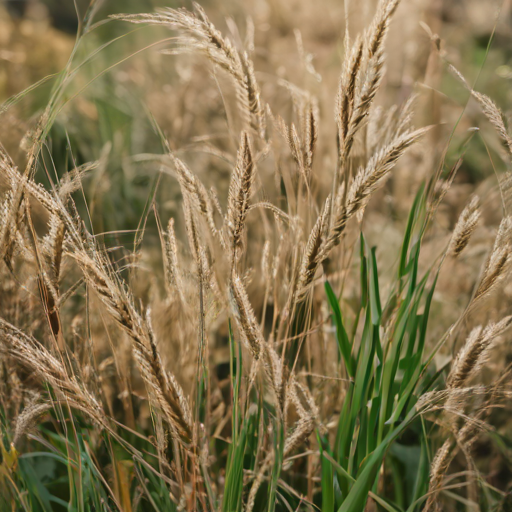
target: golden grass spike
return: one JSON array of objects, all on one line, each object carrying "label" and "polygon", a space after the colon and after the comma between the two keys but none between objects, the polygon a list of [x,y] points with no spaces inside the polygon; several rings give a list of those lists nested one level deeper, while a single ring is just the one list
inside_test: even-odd
[{"label": "golden grass spike", "polygon": [[275,393],[281,411],[284,403],[284,393],[283,388],[284,382],[281,362],[273,347],[265,341],[261,328],[257,321],[255,314],[242,281],[238,275],[234,274],[231,280],[229,291],[231,308],[235,316],[242,339],[251,352],[253,358],[257,361],[261,360],[266,374]]},{"label": "golden grass spike", "polygon": [[200,212],[206,220],[212,234],[215,238],[220,235],[215,225],[214,216],[214,212],[211,198],[203,184],[195,174],[187,167],[185,163],[176,157],[168,147],[170,156],[174,164],[184,199],[189,203],[190,207]]},{"label": "golden grass spike", "polygon": [[446,439],[441,448],[437,451],[435,456],[431,465],[431,470],[429,486],[429,495],[426,502],[424,512],[430,512],[435,505],[438,493],[447,470],[452,459],[451,453],[452,445],[453,444],[451,439]]},{"label": "golden grass spike", "polygon": [[264,339],[253,310],[248,298],[247,293],[239,276],[235,274],[231,279],[229,291],[230,293],[230,303],[236,319],[242,338],[250,350],[255,360],[259,359],[263,349]]},{"label": "golden grass spike", "polygon": [[253,63],[246,52],[243,52],[241,56],[241,60],[245,76],[245,80],[247,95],[248,106],[251,114],[250,119],[251,128],[258,134],[261,139],[265,139],[264,112],[261,103],[259,86],[255,76]]},{"label": "golden grass spike", "polygon": [[487,262],[481,279],[473,299],[473,304],[480,299],[490,293],[504,278],[507,274],[510,268],[511,256],[511,247],[510,247],[512,231],[512,217],[506,217],[501,221],[491,254]]},{"label": "golden grass spike", "polygon": [[252,186],[254,179],[255,165],[250,144],[249,136],[247,132],[243,132],[241,138],[240,146],[238,152],[236,165],[231,177],[228,195],[228,202],[227,211],[224,222],[228,236],[228,241],[227,246],[232,248],[232,253],[233,261],[236,261],[237,255],[243,244],[243,238],[245,227],[245,222],[252,190]]},{"label": "golden grass spike", "polygon": [[168,224],[167,231],[163,234],[164,242],[164,269],[167,292],[170,297],[172,293],[175,290],[183,304],[185,299],[184,299],[178,261],[178,253],[176,237],[174,227],[174,218],[170,218]]},{"label": "golden grass spike", "polygon": [[335,208],[333,214],[333,220],[330,232],[321,248],[318,260],[318,265],[327,258],[330,252],[339,242],[348,221],[364,207],[369,197],[386,177],[403,153],[430,128],[426,127],[412,132],[407,132],[399,136],[391,143],[378,151],[368,162],[365,168],[361,168],[355,177],[348,191],[346,199],[339,196],[344,195],[344,188],[340,188],[335,201]]},{"label": "golden grass spike", "polygon": [[481,104],[483,112],[489,121],[494,127],[506,145],[510,154],[512,155],[512,140],[505,125],[503,114],[493,101],[487,96],[481,93],[472,90],[471,93],[476,100]]},{"label": "golden grass spike", "polygon": [[304,297],[308,289],[309,284],[312,282],[318,267],[318,259],[326,231],[329,217],[331,200],[329,195],[326,201],[323,209],[310,233],[302,258],[298,281],[298,292],[297,296],[299,301]]},{"label": "golden grass spike", "polygon": [[[43,240],[42,248],[48,263],[48,268],[47,275],[52,288],[56,291],[58,296],[60,274],[63,252],[63,248],[65,233],[66,232],[65,225],[57,215],[52,214],[49,223],[50,230],[48,234]],[[55,296],[55,300],[59,299]]]},{"label": "golden grass spike", "polygon": [[497,323],[492,322],[484,329],[477,327],[472,330],[464,345],[457,355],[447,379],[446,384],[448,389],[461,388],[465,385],[468,379],[481,368],[489,352],[492,348],[496,338],[512,325],[512,316],[508,316]]},{"label": "golden grass spike", "polygon": [[43,402],[36,400],[31,400],[25,407],[16,419],[13,441],[12,442],[14,446],[17,446],[23,437],[29,433],[34,428],[41,417],[47,412],[52,409],[52,405],[47,402]]},{"label": "golden grass spike", "polygon": [[107,426],[103,409],[99,402],[79,381],[76,376],[70,374],[63,364],[46,349],[42,344],[13,325],[0,318],[0,351],[5,353],[18,363],[32,372],[39,379],[42,384],[49,383],[64,400],[85,413],[99,425],[103,427]]},{"label": "golden grass spike", "polygon": [[318,107],[314,101],[309,101],[306,106],[303,125],[304,151],[303,161],[305,165],[306,180],[309,180],[311,175],[313,164],[313,159],[317,143],[318,135]]},{"label": "golden grass spike", "polygon": [[305,166],[304,161],[304,152],[301,141],[298,134],[294,123],[291,123],[290,127],[286,132],[286,138],[292,155],[298,166],[301,173],[306,176]]},{"label": "golden grass spike", "polygon": [[352,46],[351,50],[348,57],[343,64],[343,70],[340,77],[336,99],[335,116],[338,127],[338,137],[340,142],[344,141],[348,132],[349,120],[353,109],[356,86],[358,76],[361,65],[363,53],[363,42],[360,35],[358,35]]},{"label": "golden grass spike", "polygon": [[147,337],[149,348],[142,344],[135,344],[136,354],[140,358],[141,366],[147,371],[146,378],[155,394],[157,403],[164,412],[171,427],[175,428],[182,440],[189,445],[193,442],[193,424],[189,406],[182,389],[173,375],[166,371],[163,365],[151,325],[149,308],[146,315]]},{"label": "golden grass spike", "polygon": [[185,224],[191,253],[199,273],[202,271],[202,262],[200,257],[201,251],[201,245],[199,239],[198,229],[194,211],[188,198],[186,195],[183,199],[183,208],[185,216]]},{"label": "golden grass spike", "polygon": [[319,411],[308,388],[293,378],[288,387],[289,390],[287,394],[292,403],[294,404],[299,414],[299,420],[296,425],[294,430],[287,438],[285,442],[283,457],[287,457],[298,447],[304,443],[316,427],[318,423]]},{"label": "golden grass spike", "polygon": [[472,234],[476,228],[481,215],[479,207],[479,199],[477,196],[473,196],[469,203],[464,209],[461,214],[454,229],[450,243],[449,252],[455,257],[459,256],[468,244]]},{"label": "golden grass spike", "polygon": [[132,298],[121,284],[117,280],[112,272],[104,271],[109,266],[98,253],[95,260],[78,248],[74,248],[76,252],[71,255],[78,263],[87,281],[97,293],[112,317],[131,339],[133,352],[150,397],[163,411],[169,424],[180,435],[180,439],[188,449],[193,440],[191,423],[187,414],[186,400],[174,377],[164,370],[149,322],[141,317],[134,307]]},{"label": "golden grass spike", "polygon": [[360,50],[361,41],[357,38],[350,54],[349,63],[340,80],[340,91],[338,95],[337,110],[337,121],[339,129],[339,162],[338,173],[344,173],[346,164],[354,143],[355,137],[363,122],[368,115],[373,101],[382,82],[384,61],[384,44],[391,18],[397,7],[400,0],[390,0],[381,2],[372,23],[363,38],[362,50]]},{"label": "golden grass spike", "polygon": [[459,70],[450,64],[449,67],[450,71],[460,80],[463,85],[480,104],[484,114],[496,130],[507,147],[509,153],[512,155],[512,139],[508,132],[503,114],[497,105],[493,101],[491,98],[484,94],[473,90]]},{"label": "golden grass spike", "polygon": [[382,0],[380,3],[375,17],[367,33],[366,44],[370,58],[374,56],[382,50],[389,26],[390,21],[400,2],[400,0]]}]

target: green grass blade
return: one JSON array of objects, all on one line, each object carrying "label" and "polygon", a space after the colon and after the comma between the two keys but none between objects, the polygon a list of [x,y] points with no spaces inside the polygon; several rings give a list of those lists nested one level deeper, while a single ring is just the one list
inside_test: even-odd
[{"label": "green grass blade", "polygon": [[416,195],[410,211],[402,245],[399,267],[399,280],[407,274],[407,258],[409,250],[409,247],[414,228],[418,219],[421,206],[423,206],[425,197],[424,193],[425,191],[425,185],[423,182]]},{"label": "green grass blade", "polygon": [[369,295],[371,315],[371,320],[373,325],[379,325],[382,314],[382,309],[380,297],[380,292],[376,256],[376,249],[374,246],[371,250],[370,258],[368,258],[369,264]]},{"label": "green grass blade", "polygon": [[274,462],[272,472],[270,476],[270,482],[268,500],[268,512],[275,512],[277,488],[283,460],[283,455],[285,435],[284,429],[281,423],[275,418],[273,422],[274,442]]},{"label": "green grass blade", "polygon": [[336,329],[336,338],[339,350],[344,362],[345,366],[350,377],[354,377],[354,363],[352,355],[352,347],[342,320],[342,316],[338,300],[328,281],[325,281],[325,288],[328,300],[333,313],[333,318]]},{"label": "green grass blade", "polygon": [[328,458],[324,457],[324,454],[329,453],[329,447],[328,438],[322,437],[317,432],[317,438],[319,447],[321,464],[321,478],[322,500],[322,505],[321,512],[334,512],[335,503],[334,482],[333,468],[332,464]]},{"label": "green grass blade", "polygon": [[349,492],[338,511],[339,512],[364,512],[364,510],[368,496],[375,482],[386,452],[392,443],[405,429],[416,415],[415,411],[411,410],[410,414],[406,418],[406,419],[391,432],[386,437],[378,446],[367,458],[361,468],[361,470],[357,476],[355,482]]}]

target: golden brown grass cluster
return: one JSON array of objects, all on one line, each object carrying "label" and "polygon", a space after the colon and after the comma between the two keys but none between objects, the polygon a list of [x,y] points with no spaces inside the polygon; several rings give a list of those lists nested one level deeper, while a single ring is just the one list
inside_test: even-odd
[{"label": "golden brown grass cluster", "polygon": [[[282,77],[273,81],[258,71],[258,49],[249,20],[245,42],[229,19],[229,36],[218,30],[198,3],[191,10],[166,8],[151,14],[115,14],[108,23],[156,25],[173,31],[162,53],[177,59],[199,54],[211,75],[196,91],[217,95],[227,118],[221,132],[193,140],[206,156],[182,148],[154,122],[163,155],[129,155],[130,166],[156,161],[155,180],[131,244],[112,244],[96,230],[89,207],[89,177],[108,173],[108,145],[93,163],[74,162],[63,169],[48,169],[50,131],[67,103],[66,89],[74,79],[78,44],[106,21],[92,23],[98,7],[93,1],[71,57],[30,137],[22,167],[1,147],[0,172],[4,189],[0,212],[0,334],[2,454],[0,485],[8,509],[47,510],[27,462],[38,445],[67,460],[70,472],[78,475],[57,503],[73,503],[73,510],[97,510],[94,495],[109,510],[313,510],[351,512],[375,510],[431,511],[458,501],[486,510],[478,489],[497,507],[505,502],[507,489],[491,489],[470,451],[481,433],[504,437],[493,425],[495,409],[509,398],[510,367],[492,358],[511,324],[505,299],[512,258],[512,220],[506,208],[512,181],[507,173],[493,188],[476,191],[446,228],[438,223],[474,133],[463,130],[464,143],[449,156],[450,137],[439,151],[438,126],[413,127],[415,106],[421,103],[421,89],[391,108],[379,99],[385,88],[386,43],[399,0],[380,0],[366,29],[356,36],[345,26],[340,77],[330,113],[319,108],[328,101]],[[510,165],[512,143],[503,114],[490,98],[474,89],[452,68],[502,141],[501,150]],[[399,206],[391,220],[390,191],[403,186],[403,170],[413,174],[418,159],[417,198]],[[171,215],[158,194],[170,177],[179,195]],[[470,272],[468,289],[458,299],[446,293],[460,272]],[[398,243],[375,236],[384,220],[406,234]],[[412,438],[422,456],[417,464],[401,458],[394,442],[406,451]],[[399,478],[416,467],[415,496],[400,488]],[[294,34],[310,79],[319,75],[308,58],[299,31]],[[429,59],[450,64],[433,32]],[[493,198],[502,198],[503,219],[496,221]],[[288,92],[286,107],[280,106],[281,88]],[[439,155],[430,169],[428,151]],[[447,477],[451,464],[461,472]],[[399,213],[411,208],[409,222]],[[49,187],[36,182],[46,174]],[[385,256],[371,247],[377,241]]]}]

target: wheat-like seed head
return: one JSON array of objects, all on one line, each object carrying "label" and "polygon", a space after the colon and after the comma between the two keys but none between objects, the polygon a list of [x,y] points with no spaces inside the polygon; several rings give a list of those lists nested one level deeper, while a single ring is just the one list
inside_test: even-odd
[{"label": "wheat-like seed head", "polygon": [[317,426],[318,422],[319,411],[309,390],[295,379],[290,379],[287,393],[287,397],[295,406],[299,414],[299,419],[293,431],[286,439],[283,454],[284,458],[288,456],[299,446],[303,444]]},{"label": "wheat-like seed head", "polygon": [[449,252],[455,257],[459,256],[468,244],[471,237],[477,225],[481,215],[479,207],[479,199],[475,195],[464,209],[461,214],[454,229],[450,243]]},{"label": "wheat-like seed head", "polygon": [[[59,287],[60,273],[63,253],[64,239],[66,230],[64,224],[58,216],[54,214],[50,216],[49,225],[50,228],[48,235],[44,237],[42,245],[42,250],[47,262],[47,276],[53,290],[58,291]],[[54,298],[57,300],[58,296]]]},{"label": "wheat-like seed head", "polygon": [[298,279],[298,301],[304,296],[308,289],[308,285],[312,282],[318,266],[318,259],[324,238],[327,229],[330,210],[330,197],[328,197],[324,205],[323,209],[310,233],[306,247],[305,247]]},{"label": "wheat-like seed head", "polygon": [[157,345],[150,318],[150,310],[148,309],[146,316],[147,336],[148,346],[141,343],[134,344],[134,353],[146,383],[150,388],[150,396],[155,398],[156,405],[162,409],[169,424],[186,444],[187,448],[192,443],[194,434],[191,414],[188,403],[180,386],[173,375],[165,369]]},{"label": "wheat-like seed head", "polygon": [[265,342],[251,305],[241,279],[238,275],[234,275],[231,281],[229,290],[230,294],[230,303],[236,319],[242,338],[250,350],[254,359],[259,360]]},{"label": "wheat-like seed head", "polygon": [[250,350],[253,357],[256,361],[262,360],[264,370],[273,389],[280,409],[283,409],[285,396],[283,387],[285,383],[282,366],[280,359],[272,345],[265,340],[244,286],[240,277],[234,272],[229,288],[231,308],[235,316],[242,339],[246,345]]},{"label": "wheat-like seed head", "polygon": [[318,135],[318,106],[316,100],[312,99],[305,105],[305,112],[303,115],[303,127],[304,149],[304,155],[303,160],[305,164],[305,168],[306,180],[309,181],[312,172],[313,164],[313,159],[317,143]]},{"label": "wheat-like seed head", "polygon": [[425,512],[430,512],[435,505],[439,489],[440,489],[445,474],[450,464],[452,457],[451,455],[452,443],[451,439],[447,439],[436,453],[431,465],[431,469],[429,487],[429,494],[425,506]]},{"label": "wheat-like seed head", "polygon": [[493,291],[496,287],[505,277],[509,271],[511,259],[511,251],[512,217],[505,217],[500,224],[494,245],[486,265],[481,279],[473,299],[473,305],[480,299]]},{"label": "wheat-like seed head", "polygon": [[227,212],[224,221],[226,228],[228,241],[226,245],[231,248],[233,261],[235,262],[243,244],[243,238],[245,227],[246,216],[249,209],[249,203],[252,191],[252,186],[254,179],[255,165],[253,157],[248,134],[243,132],[241,138],[240,146],[238,152],[236,165],[231,178],[228,195],[228,203]]},{"label": "wheat-like seed head", "polygon": [[183,290],[181,280],[181,276],[178,263],[178,253],[176,237],[174,227],[174,219],[170,218],[166,232],[163,235],[163,254],[164,264],[165,282],[169,298],[174,291],[178,293],[178,296],[182,303],[185,303],[185,299],[183,294]]},{"label": "wheat-like seed head", "polygon": [[31,431],[35,427],[42,416],[52,408],[52,404],[45,402],[41,402],[33,399],[30,403],[28,403],[20,414],[16,419],[13,441],[14,446],[17,446],[21,439]]},{"label": "wheat-like seed head", "polygon": [[350,54],[349,63],[341,77],[337,105],[338,136],[339,142],[339,172],[345,172],[345,166],[354,143],[355,137],[369,113],[372,104],[383,78],[384,55],[384,44],[391,18],[399,4],[399,0],[389,0],[381,2],[371,25],[364,35],[362,45],[360,39],[357,39]]},{"label": "wheat-like seed head", "polygon": [[112,271],[108,272],[108,264],[97,254],[95,259],[76,248],[72,256],[80,266],[88,282],[97,293],[112,317],[131,339],[134,356],[147,388],[151,400],[164,411],[166,419],[188,449],[193,440],[193,430],[185,398],[181,389],[172,375],[164,369],[156,344],[149,320],[142,318],[133,305],[132,298],[121,284],[113,276]]},{"label": "wheat-like seed head", "polygon": [[327,258],[333,248],[339,243],[348,221],[364,207],[368,198],[377,188],[387,176],[398,160],[408,148],[422,136],[430,128],[423,128],[412,132],[406,132],[397,137],[393,142],[381,149],[370,159],[365,168],[360,169],[352,182],[345,199],[345,187],[340,188],[335,198],[332,224],[328,235],[319,252],[318,265]]},{"label": "wheat-like seed head", "polygon": [[106,427],[105,414],[99,402],[74,375],[70,374],[63,364],[55,357],[40,343],[11,324],[0,318],[0,350],[9,355],[13,360],[34,373],[41,383],[49,383],[63,400],[87,414],[100,426]]},{"label": "wheat-like seed head", "polygon": [[174,165],[178,176],[178,180],[181,188],[184,200],[188,203],[193,210],[198,212],[204,217],[213,236],[217,237],[219,234],[214,221],[214,212],[211,198],[202,182],[197,177],[186,165],[171,152],[168,147],[169,154]]},{"label": "wheat-like seed head", "polygon": [[348,132],[350,118],[353,110],[357,79],[363,56],[363,41],[359,34],[354,42],[348,57],[344,60],[343,69],[339,81],[338,90],[336,98],[335,116],[338,127],[338,137],[340,142],[344,142]]},{"label": "wheat-like seed head", "polygon": [[512,316],[508,316],[497,323],[489,323],[484,330],[481,326],[473,329],[467,339],[464,345],[458,354],[454,362],[446,382],[448,389],[458,388],[462,388],[470,377],[480,369],[484,363],[489,352],[492,348],[496,338],[512,325]]},{"label": "wheat-like seed head", "polygon": [[494,127],[506,145],[510,154],[512,155],[512,139],[508,133],[502,113],[493,101],[487,96],[481,93],[472,90],[471,93],[476,100],[481,104],[483,112],[490,122]]}]

